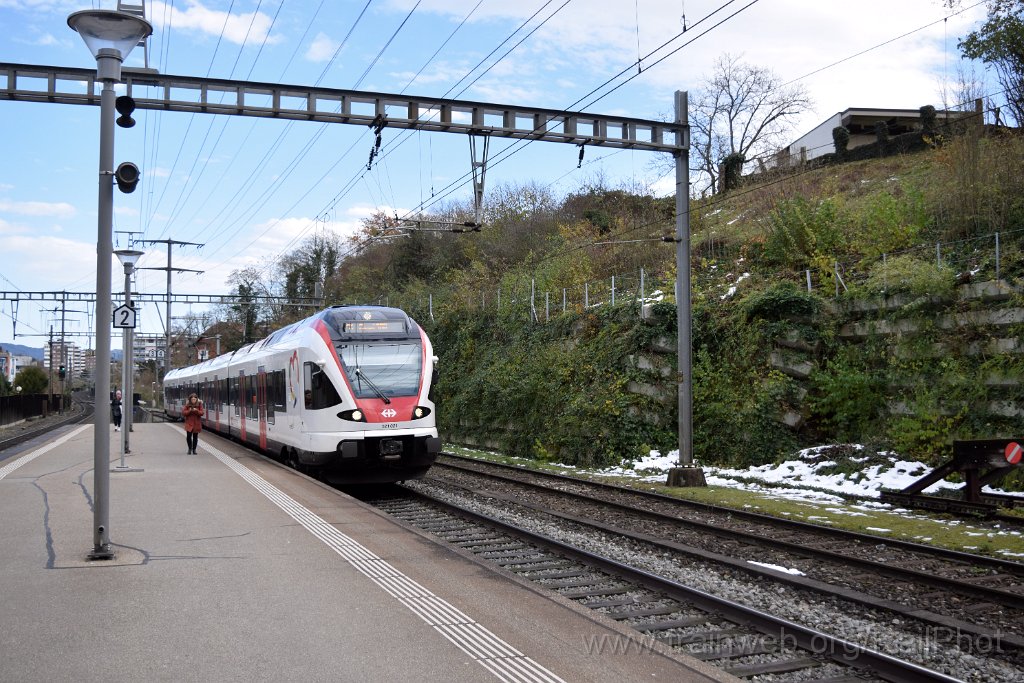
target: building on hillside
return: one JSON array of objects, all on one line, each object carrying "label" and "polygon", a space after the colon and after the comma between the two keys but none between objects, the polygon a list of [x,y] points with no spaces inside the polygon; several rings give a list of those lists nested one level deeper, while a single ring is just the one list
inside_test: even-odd
[{"label": "building on hillside", "polygon": [[[880,121],[886,121],[890,137],[922,129],[921,115],[919,109],[850,108],[833,115],[796,140],[777,154],[774,166],[796,165],[835,151],[832,130],[841,125],[849,131],[850,137],[847,149],[853,149],[877,141],[875,125]],[[936,124],[941,127],[949,121],[976,115],[973,111],[936,110]]]}]

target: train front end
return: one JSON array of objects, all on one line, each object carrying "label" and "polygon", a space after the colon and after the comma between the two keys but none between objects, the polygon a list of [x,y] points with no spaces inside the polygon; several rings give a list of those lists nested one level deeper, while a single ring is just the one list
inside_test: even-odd
[{"label": "train front end", "polygon": [[385,307],[334,307],[323,312],[318,326],[320,333],[331,349],[343,399],[336,414],[340,432],[335,455],[322,470],[324,478],[339,483],[363,483],[390,482],[422,477],[433,463],[440,449],[431,391],[436,375],[436,362],[430,342],[424,331],[402,310]]}]

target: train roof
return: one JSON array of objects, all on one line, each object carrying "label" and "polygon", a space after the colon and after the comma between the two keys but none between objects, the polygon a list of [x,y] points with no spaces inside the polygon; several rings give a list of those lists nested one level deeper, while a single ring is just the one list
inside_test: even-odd
[{"label": "train roof", "polygon": [[304,327],[311,327],[321,319],[327,327],[333,342],[360,341],[387,341],[420,340],[420,329],[417,323],[401,309],[383,306],[346,305],[330,307],[298,322],[289,325],[273,332],[265,338],[245,345],[236,350],[188,367],[168,370],[168,378],[174,378],[174,374],[184,370],[195,372],[214,371],[229,363],[231,359],[274,344],[285,336]]},{"label": "train roof", "polygon": [[420,329],[418,324],[403,311],[396,308],[377,306],[334,306],[318,314],[320,319],[324,321],[330,332],[333,342],[364,340],[393,340],[420,339]]}]

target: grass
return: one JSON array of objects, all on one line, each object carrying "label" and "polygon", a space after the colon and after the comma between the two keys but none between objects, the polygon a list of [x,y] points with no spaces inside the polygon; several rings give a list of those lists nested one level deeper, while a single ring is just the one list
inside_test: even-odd
[{"label": "grass", "polygon": [[1024,532],[997,528],[985,522],[914,511],[877,509],[872,502],[856,501],[818,503],[781,498],[762,491],[749,491],[731,487],[711,486],[700,488],[670,488],[661,483],[645,481],[632,477],[609,477],[577,468],[504,456],[500,454],[447,445],[445,449],[457,455],[534,470],[624,486],[706,504],[747,511],[875,536],[882,542],[886,539],[896,539],[1017,561],[1024,561]]}]

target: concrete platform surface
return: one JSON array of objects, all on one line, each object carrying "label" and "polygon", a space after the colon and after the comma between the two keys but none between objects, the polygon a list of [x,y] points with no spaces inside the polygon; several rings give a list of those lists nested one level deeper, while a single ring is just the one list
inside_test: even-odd
[{"label": "concrete platform surface", "polygon": [[264,680],[287,681],[699,681],[736,679],[695,660],[684,660],[640,635],[506,577],[398,525],[365,504],[204,431],[197,455],[187,455],[180,425],[137,424],[126,464],[136,470],[110,473],[110,536],[116,557],[95,563],[85,559],[93,547],[93,427],[64,428],[54,435],[0,454],[0,563],[4,596],[0,604],[0,681],[241,681]]}]

